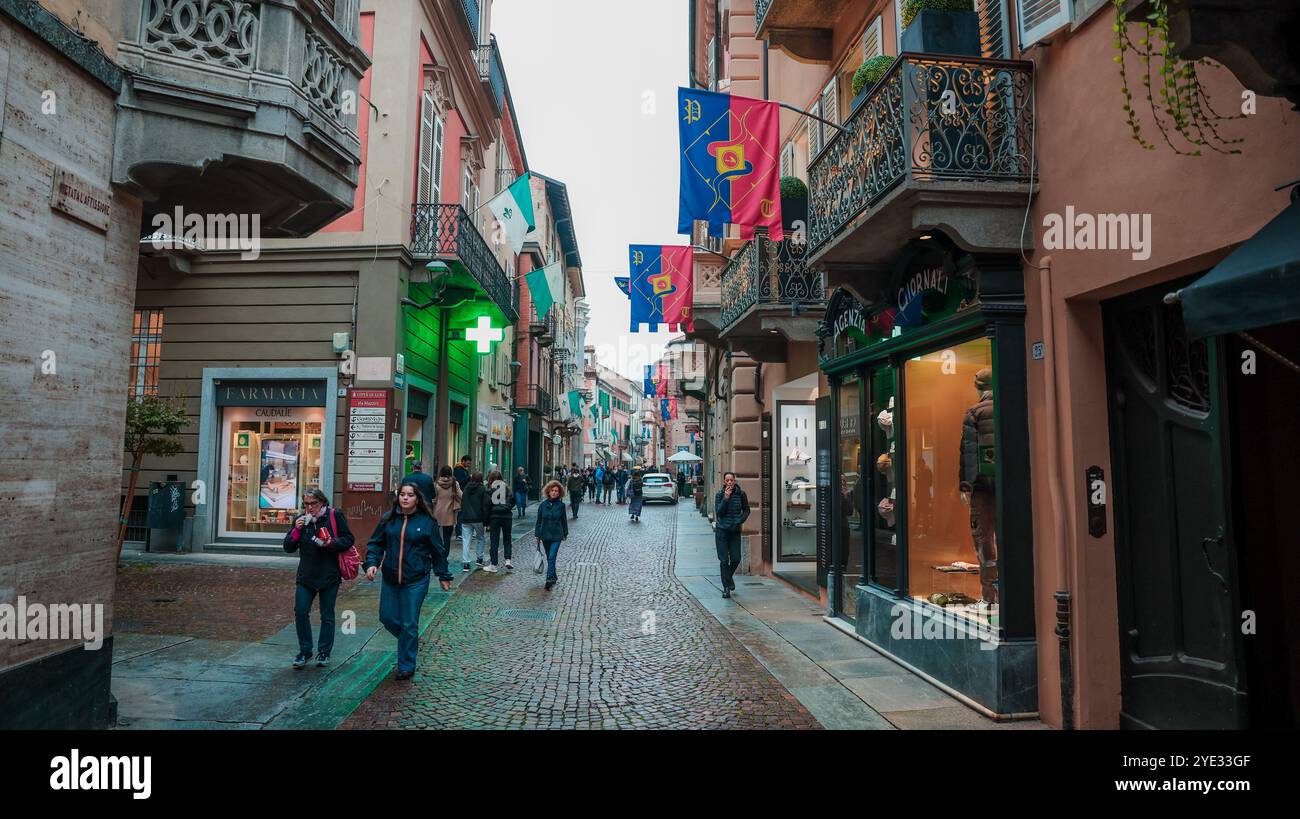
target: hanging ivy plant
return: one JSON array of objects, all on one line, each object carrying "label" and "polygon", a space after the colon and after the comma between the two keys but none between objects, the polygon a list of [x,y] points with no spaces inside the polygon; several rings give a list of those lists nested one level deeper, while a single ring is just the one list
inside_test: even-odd
[{"label": "hanging ivy plant", "polygon": [[[1244,114],[1226,117],[1215,113],[1197,73],[1198,66],[1210,65],[1206,60],[1184,61],[1173,54],[1174,46],[1169,37],[1169,0],[1150,0],[1150,10],[1145,19],[1134,22],[1142,34],[1135,44],[1132,38],[1124,0],[1111,0],[1116,9],[1115,45],[1119,53],[1113,58],[1120,68],[1125,113],[1134,139],[1145,149],[1154,150],[1157,146],[1145,138],[1137,115],[1127,69],[1127,57],[1130,51],[1138,56],[1144,67],[1141,79],[1156,128],[1170,148],[1180,155],[1200,156],[1202,147],[1224,154],[1242,153],[1234,147],[1244,139],[1225,139],[1215,127],[1218,122],[1244,118]],[[1176,133],[1192,146],[1190,150],[1182,150],[1171,138],[1171,132]],[[1161,100],[1157,103],[1153,89],[1152,61],[1158,66],[1158,76],[1153,79]]]}]

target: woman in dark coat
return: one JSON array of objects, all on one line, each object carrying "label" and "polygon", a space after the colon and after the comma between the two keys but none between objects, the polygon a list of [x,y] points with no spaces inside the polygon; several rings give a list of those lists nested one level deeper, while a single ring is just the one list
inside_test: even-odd
[{"label": "woman in dark coat", "polygon": [[392,508],[381,519],[368,543],[363,566],[367,579],[373,581],[382,566],[382,584],[379,615],[382,624],[398,641],[396,680],[407,680],[413,676],[417,657],[420,611],[428,591],[430,574],[437,575],[442,591],[450,591],[452,577],[448,570],[446,549],[442,543],[441,530],[415,484],[403,480]]},{"label": "woman in dark coat", "polygon": [[463,490],[461,511],[461,527],[463,572],[469,572],[471,568],[471,541],[473,542],[477,566],[481,568],[485,565],[486,537],[486,527],[488,519],[489,498],[482,473],[474,472]]},{"label": "woman in dark coat", "polygon": [[523,467],[517,467],[513,482],[513,487],[515,498],[515,503],[518,510],[518,516],[522,518],[525,514],[528,496],[529,482]]},{"label": "woman in dark coat", "polygon": [[335,607],[342,578],[339,569],[339,555],[352,547],[355,539],[342,512],[329,507],[327,496],[318,488],[306,490],[303,499],[305,512],[298,517],[283,541],[283,547],[288,553],[299,552],[300,559],[296,581],[295,616],[300,650],[293,663],[294,668],[303,668],[312,658],[312,633],[309,613],[313,599],[319,596],[321,628],[317,654],[317,667],[328,666],[335,633]]},{"label": "woman in dark coat", "polygon": [[492,471],[488,477],[487,484],[489,495],[489,513],[488,517],[490,562],[485,571],[492,573],[498,572],[498,560],[500,541],[504,540],[505,561],[504,566],[507,570],[513,570],[512,555],[512,514],[514,502],[513,496],[500,471]]},{"label": "woman in dark coat", "polygon": [[545,588],[550,591],[557,582],[556,563],[561,542],[567,539],[569,531],[563,497],[564,487],[557,481],[553,480],[546,485],[543,492],[544,499],[538,507],[535,529],[535,535],[543,543],[547,556],[547,574]]}]

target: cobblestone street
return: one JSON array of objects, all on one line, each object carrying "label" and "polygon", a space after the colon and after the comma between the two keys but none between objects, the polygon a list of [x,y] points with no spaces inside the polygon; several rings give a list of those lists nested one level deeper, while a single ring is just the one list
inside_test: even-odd
[{"label": "cobblestone street", "polygon": [[549,593],[531,569],[533,504],[528,519],[516,520],[515,572],[494,575],[479,571],[463,583],[421,639],[418,671],[411,682],[386,681],[344,722],[343,728],[820,728],[816,720],[674,577],[676,509],[663,505],[647,505],[641,524],[630,523],[625,506],[584,504],[559,555],[557,587]]}]

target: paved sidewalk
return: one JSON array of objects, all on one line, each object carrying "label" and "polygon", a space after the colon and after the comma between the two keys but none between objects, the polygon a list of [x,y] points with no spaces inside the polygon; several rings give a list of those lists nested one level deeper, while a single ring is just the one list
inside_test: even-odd
[{"label": "paved sidewalk", "polygon": [[[118,701],[118,729],[194,729],[335,728],[393,671],[397,641],[378,622],[379,584],[358,579],[344,584],[337,602],[336,640],[329,669],[290,667],[298,646],[293,613],[297,556],[225,555],[188,555],[124,552],[115,612],[112,690]],[[451,596],[433,587],[421,613],[424,630]],[[343,633],[345,611],[355,614],[355,633]],[[313,605],[313,636],[319,635],[319,616]],[[457,573],[456,585],[466,576]]]},{"label": "paved sidewalk", "polygon": [[885,656],[826,622],[826,613],[816,601],[779,580],[758,576],[736,575],[737,590],[731,599],[721,599],[721,580],[711,524],[691,504],[678,504],[676,575],[691,593],[828,729],[1002,729],[1044,728],[1040,721],[1000,722],[987,718]]}]

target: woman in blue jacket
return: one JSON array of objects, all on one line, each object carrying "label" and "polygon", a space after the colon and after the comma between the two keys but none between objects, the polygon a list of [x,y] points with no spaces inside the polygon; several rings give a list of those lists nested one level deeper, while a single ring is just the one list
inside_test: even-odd
[{"label": "woman in blue jacket", "polygon": [[379,615],[381,622],[398,640],[397,680],[408,680],[414,675],[418,643],[418,627],[421,608],[428,590],[430,573],[437,575],[443,592],[450,591],[452,577],[448,570],[447,552],[442,541],[440,529],[415,483],[403,480],[392,509],[381,519],[367,545],[366,557],[363,565],[367,579],[373,581],[382,565],[382,584]]},{"label": "woman in blue jacket", "polygon": [[548,567],[545,588],[550,591],[557,582],[556,565],[560,543],[568,537],[567,517],[563,499],[563,487],[558,481],[552,480],[546,486],[543,492],[544,499],[538,507],[535,529],[535,535],[545,545]]}]

